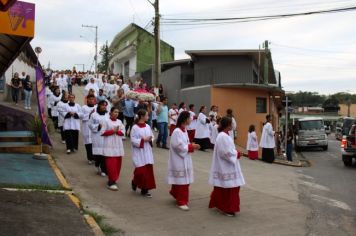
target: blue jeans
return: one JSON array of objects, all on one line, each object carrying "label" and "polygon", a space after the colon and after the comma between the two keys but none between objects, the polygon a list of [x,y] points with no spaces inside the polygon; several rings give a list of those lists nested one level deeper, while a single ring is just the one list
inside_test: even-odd
[{"label": "blue jeans", "polygon": [[168,123],[164,122],[159,122],[157,123],[158,129],[158,133],[159,131],[156,143],[157,145],[161,145],[160,144],[162,140],[162,146],[166,146],[167,142],[168,132]]},{"label": "blue jeans", "polygon": [[31,107],[31,103],[32,91],[24,90],[25,96],[25,107],[31,108],[29,107]]},{"label": "blue jeans", "polygon": [[292,154],[293,144],[292,143],[288,143],[287,146],[286,154],[287,156],[287,160],[289,161],[293,161],[292,158]]}]

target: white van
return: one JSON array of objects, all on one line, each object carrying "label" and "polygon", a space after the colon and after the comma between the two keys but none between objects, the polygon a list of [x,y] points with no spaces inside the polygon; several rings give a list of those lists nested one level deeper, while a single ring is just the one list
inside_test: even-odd
[{"label": "white van", "polygon": [[297,121],[296,128],[295,143],[295,147],[296,151],[300,151],[302,148],[315,147],[320,147],[324,150],[328,150],[328,140],[327,135],[325,131],[324,120],[321,118],[302,118]]}]

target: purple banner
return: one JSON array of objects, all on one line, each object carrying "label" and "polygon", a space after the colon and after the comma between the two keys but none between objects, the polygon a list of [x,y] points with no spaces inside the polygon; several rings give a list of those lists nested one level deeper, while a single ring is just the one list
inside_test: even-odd
[{"label": "purple banner", "polygon": [[37,66],[36,69],[36,91],[38,103],[38,113],[42,123],[42,134],[41,138],[43,144],[47,144],[51,146],[52,146],[48,133],[48,129],[46,123],[46,90],[44,76],[43,72],[41,68]]}]

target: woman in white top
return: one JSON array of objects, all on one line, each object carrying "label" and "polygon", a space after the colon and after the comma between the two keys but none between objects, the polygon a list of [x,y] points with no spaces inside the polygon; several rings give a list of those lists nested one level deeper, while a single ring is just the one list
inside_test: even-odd
[{"label": "woman in white top", "polygon": [[168,164],[168,184],[172,185],[170,193],[176,200],[177,205],[180,209],[185,210],[189,210],[188,204],[189,198],[189,186],[193,181],[193,166],[191,156],[190,154],[196,149],[200,148],[199,144],[190,143],[188,135],[186,128],[191,122],[190,113],[184,110],[179,116],[177,122],[177,128],[173,132],[170,143],[169,157]]},{"label": "woman in white top", "polygon": [[236,150],[235,145],[228,133],[232,128],[232,119],[228,117],[223,117],[220,122],[219,131],[214,149],[212,164],[208,183],[214,186],[213,192],[211,194],[210,199],[209,208],[216,208],[226,215],[229,216],[234,216],[236,212],[240,212],[240,201],[239,194],[240,186],[244,185],[245,181],[240,167],[239,160],[241,153]]},{"label": "woman in white top", "polygon": [[137,187],[141,189],[141,195],[147,197],[152,197],[148,190],[156,189],[153,167],[154,162],[152,150],[152,144],[154,136],[150,126],[145,123],[148,121],[148,113],[145,109],[140,109],[137,113],[137,117],[135,121],[135,125],[132,127],[131,134],[132,154],[132,158],[135,169],[134,172],[134,176],[132,182],[131,181],[133,191],[136,191]]},{"label": "woman in white top", "polygon": [[210,121],[205,114],[206,110],[206,106],[202,106],[199,111],[199,114],[197,120],[195,136],[194,138],[194,142],[200,145],[200,150],[203,151],[206,149],[207,149],[211,148],[210,137],[210,132],[209,125]]},{"label": "woman in white top", "polygon": [[249,130],[247,143],[246,150],[248,151],[248,155],[249,159],[254,160],[258,159],[258,149],[259,149],[257,137],[255,130],[255,126],[254,125],[250,125]]},{"label": "woman in white top", "polygon": [[124,149],[122,139],[124,135],[125,131],[124,125],[122,123],[120,119],[118,119],[119,112],[118,108],[112,107],[110,111],[110,118],[105,120],[104,120],[101,131],[101,134],[104,138],[104,142],[103,155],[105,158],[105,162],[107,170],[108,178],[108,185],[107,185],[110,190],[117,191],[118,189],[116,182],[119,178],[120,172],[121,170],[122,158],[124,155]]}]

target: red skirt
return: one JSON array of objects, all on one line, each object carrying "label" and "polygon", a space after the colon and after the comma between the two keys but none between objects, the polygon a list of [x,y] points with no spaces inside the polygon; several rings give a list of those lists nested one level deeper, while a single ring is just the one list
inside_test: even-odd
[{"label": "red skirt", "polygon": [[230,188],[226,188],[218,187],[214,186],[213,192],[211,194],[210,199],[209,208],[216,208],[226,213],[232,213],[239,212],[240,210],[240,199],[239,195],[240,187]]},{"label": "red skirt", "polygon": [[171,124],[169,128],[170,130],[169,136],[171,136],[173,132],[176,127],[176,125]]},{"label": "red skirt", "polygon": [[254,160],[258,159],[258,151],[248,151],[248,155],[249,159]]},{"label": "red skirt", "polygon": [[189,201],[189,184],[185,185],[172,185],[171,189],[169,193],[176,199],[176,202],[178,206],[187,205]]},{"label": "red skirt", "polygon": [[146,165],[141,167],[135,168],[134,173],[133,182],[138,188],[148,190],[155,189],[156,187],[153,169],[153,165],[152,164],[148,164]]},{"label": "red skirt", "polygon": [[195,134],[195,130],[187,130],[190,143],[192,143],[194,139]]},{"label": "red skirt", "polygon": [[105,157],[105,162],[107,170],[108,178],[109,182],[115,183],[119,178],[121,169],[122,161],[122,157]]}]

